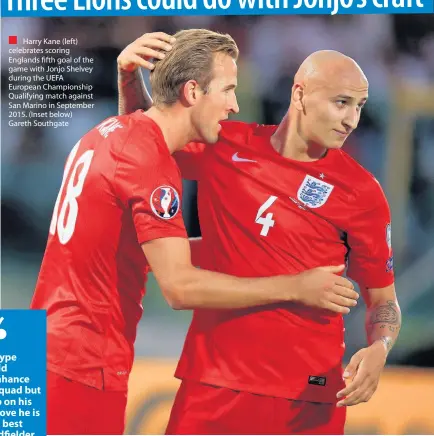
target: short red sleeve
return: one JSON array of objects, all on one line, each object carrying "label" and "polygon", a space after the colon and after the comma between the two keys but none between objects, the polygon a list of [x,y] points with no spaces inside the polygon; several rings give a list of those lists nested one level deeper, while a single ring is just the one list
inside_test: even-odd
[{"label": "short red sleeve", "polygon": [[130,208],[139,244],[155,239],[166,237],[187,237],[181,210],[182,192],[182,183],[179,170],[164,144],[161,147],[161,140],[157,135],[153,135],[148,132],[145,139],[141,136],[129,136],[118,157],[118,162],[115,175],[115,185],[117,194],[125,208]]},{"label": "short red sleeve", "polygon": [[185,147],[181,150],[173,154],[177,164],[181,170],[181,174],[184,179],[193,180],[200,180],[202,171],[204,164],[204,153],[206,145],[203,143],[198,143],[192,142]]},{"label": "short red sleeve", "polygon": [[350,220],[350,225],[347,232],[347,242],[349,246],[349,266],[347,274],[362,287],[371,288],[382,288],[390,285],[394,282],[393,261],[393,253],[391,243],[391,219],[389,205],[381,187],[376,180],[372,179],[369,190],[360,195],[355,204],[356,209]]}]

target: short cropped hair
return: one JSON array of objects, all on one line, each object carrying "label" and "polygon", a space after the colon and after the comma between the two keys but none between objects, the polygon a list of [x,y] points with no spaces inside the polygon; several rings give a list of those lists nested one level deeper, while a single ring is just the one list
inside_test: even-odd
[{"label": "short cropped hair", "polygon": [[165,52],[166,56],[161,60],[154,60],[155,66],[150,75],[153,102],[155,106],[162,105],[172,105],[179,99],[181,87],[190,80],[195,80],[206,93],[213,78],[213,63],[215,54],[222,53],[230,56],[236,61],[240,52],[234,40],[229,34],[222,34],[204,29],[190,29],[177,32],[174,36],[176,40],[170,52]]}]

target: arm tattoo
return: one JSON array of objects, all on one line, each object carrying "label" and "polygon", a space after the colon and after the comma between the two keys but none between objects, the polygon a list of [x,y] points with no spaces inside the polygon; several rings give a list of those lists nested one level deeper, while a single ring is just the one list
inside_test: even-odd
[{"label": "arm tattoo", "polygon": [[385,304],[373,307],[369,310],[369,314],[367,318],[367,331],[370,342],[381,341],[385,348],[387,353],[389,353],[397,339],[401,325],[401,315],[399,307],[395,301],[389,300]]},{"label": "arm tattoo", "polygon": [[398,310],[397,310],[395,302],[388,300],[387,305],[383,305],[376,308],[373,312],[371,316],[370,323],[373,324],[379,323],[397,325],[400,323],[399,318]]},{"label": "arm tattoo", "polygon": [[381,329],[385,329],[387,328],[391,333],[395,332],[399,330],[399,326],[392,326],[384,324],[383,323],[380,327]]},{"label": "arm tattoo", "polygon": [[138,109],[148,109],[149,107],[144,96],[144,86],[142,77],[139,69],[133,72],[128,72],[118,71],[118,86],[119,98],[118,111],[120,115],[131,113]]}]

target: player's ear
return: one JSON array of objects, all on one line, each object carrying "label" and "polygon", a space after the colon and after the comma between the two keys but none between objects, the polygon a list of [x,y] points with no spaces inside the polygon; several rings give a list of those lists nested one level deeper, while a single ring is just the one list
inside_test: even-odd
[{"label": "player's ear", "polygon": [[201,93],[201,89],[198,83],[194,80],[190,80],[184,84],[181,89],[181,98],[182,102],[188,106],[192,106],[195,105],[200,97]]},{"label": "player's ear", "polygon": [[304,111],[304,104],[303,100],[304,94],[304,88],[301,84],[295,83],[292,88],[291,102],[298,111]]}]

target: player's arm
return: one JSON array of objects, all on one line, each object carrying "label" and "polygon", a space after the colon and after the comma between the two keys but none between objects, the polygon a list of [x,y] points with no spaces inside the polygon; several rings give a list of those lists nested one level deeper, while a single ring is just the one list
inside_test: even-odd
[{"label": "player's arm", "polygon": [[118,162],[113,180],[113,188],[116,196],[127,212],[131,214],[136,233],[137,240],[142,247],[148,262],[168,302],[172,307],[180,309],[205,308],[244,308],[282,301],[295,301],[309,306],[346,314],[356,303],[358,295],[354,290],[351,282],[339,275],[344,270],[344,265],[313,269],[294,276],[283,276],[264,278],[239,278],[195,268],[192,264],[190,247],[181,211],[182,196],[178,192],[181,188],[181,182],[177,173],[164,155],[159,155],[152,144],[153,138],[142,135],[141,126],[135,130],[122,132],[130,143],[120,149]]},{"label": "player's arm", "polygon": [[350,384],[338,394],[338,398],[346,398],[339,402],[337,406],[351,406],[368,401],[376,391],[388,354],[397,340],[401,325],[401,313],[397,299],[394,284],[381,288],[366,288],[361,292],[367,304],[366,323],[366,328],[368,347],[359,350],[351,359],[345,371],[344,377],[351,380]]},{"label": "player's arm", "polygon": [[229,309],[244,308],[281,302],[295,301],[311,306],[329,310],[340,313],[348,313],[350,308],[356,304],[357,294],[353,289],[351,282],[337,274],[342,271],[343,267],[334,267],[318,268],[295,275],[285,275],[261,278],[242,278],[195,268],[192,264],[190,248],[188,239],[184,238],[169,237],[151,240],[141,245],[143,250],[166,300],[173,309],[195,309],[200,308]]},{"label": "player's arm", "polygon": [[367,309],[365,323],[368,345],[378,344],[383,346],[387,356],[394,345],[398,337],[401,326],[401,314],[395,290],[395,285],[393,284],[383,288],[374,288],[362,290],[363,297],[366,303]]},{"label": "player's arm", "polygon": [[[191,237],[190,236],[189,241],[191,256],[191,264],[196,267],[200,267],[200,263],[202,244],[202,237]],[[151,270],[152,272],[152,267]]]},{"label": "player's arm", "polygon": [[143,35],[125,48],[120,54],[117,59],[118,73],[118,86],[119,98],[118,107],[119,115],[131,113],[139,109],[149,109],[152,104],[152,99],[145,85],[140,69],[142,67],[148,70],[152,70],[154,66],[151,59],[162,59],[164,56],[164,51],[170,51],[175,40],[173,37],[162,32],[156,32]]},{"label": "player's arm", "polygon": [[353,355],[344,372],[344,378],[349,381],[348,386],[337,394],[339,401],[338,406],[351,406],[368,401],[376,391],[389,352],[397,339],[401,324],[401,315],[395,291],[391,240],[390,211],[385,197],[379,185],[376,181],[370,190],[369,194],[361,198],[360,211],[353,216],[348,235],[348,243],[350,250],[348,275],[358,282],[367,307],[366,318],[367,347],[360,350]]}]

